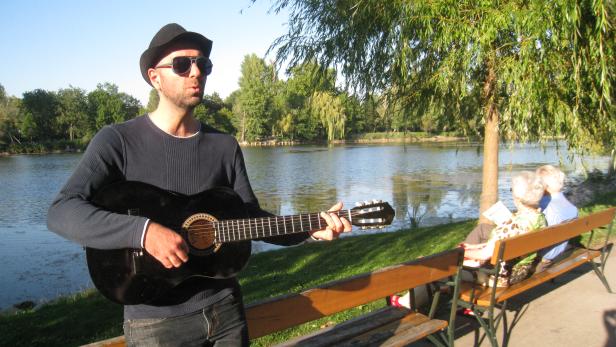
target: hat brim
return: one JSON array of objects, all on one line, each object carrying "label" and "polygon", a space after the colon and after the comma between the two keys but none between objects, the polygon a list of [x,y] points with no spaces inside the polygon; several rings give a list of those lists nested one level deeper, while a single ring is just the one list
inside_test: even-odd
[{"label": "hat brim", "polygon": [[148,75],[148,69],[153,68],[160,58],[162,53],[170,46],[174,43],[181,40],[195,43],[204,56],[209,57],[212,49],[212,41],[208,39],[204,36],[198,33],[192,32],[183,32],[164,43],[150,48],[143,52],[140,58],[140,68],[142,76],[148,84],[152,85]]}]

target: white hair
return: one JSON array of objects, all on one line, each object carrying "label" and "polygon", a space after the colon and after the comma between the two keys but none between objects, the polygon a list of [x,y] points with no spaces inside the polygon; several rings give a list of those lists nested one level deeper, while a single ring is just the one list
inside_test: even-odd
[{"label": "white hair", "polygon": [[555,167],[551,165],[546,165],[539,167],[536,171],[537,174],[541,179],[549,192],[560,192],[564,185],[565,175],[560,169]]},{"label": "white hair", "polygon": [[538,207],[545,190],[545,187],[540,177],[533,172],[529,171],[523,171],[512,178],[512,193],[513,197],[519,200],[523,204],[530,207]]}]

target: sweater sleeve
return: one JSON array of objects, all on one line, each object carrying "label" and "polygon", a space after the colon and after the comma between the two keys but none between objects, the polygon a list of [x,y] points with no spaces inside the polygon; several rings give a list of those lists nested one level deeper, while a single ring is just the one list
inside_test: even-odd
[{"label": "sweater sleeve", "polygon": [[[234,158],[235,178],[233,188],[243,200],[250,217],[271,217],[275,215],[273,214],[261,209],[258,201],[251,187],[248,177],[242,152],[238,144],[235,151]],[[308,239],[309,235],[307,232],[294,234],[277,236],[260,239],[258,240],[278,245],[286,246],[298,244]]]},{"label": "sweater sleeve", "polygon": [[113,182],[124,179],[123,171],[125,154],[121,135],[111,127],[106,127],[97,133],[88,146],[80,162],[72,175],[61,189],[48,210],[47,225],[50,230],[66,238],[88,247],[103,249],[128,248],[141,248],[141,239],[147,219],[143,217],[118,214],[106,211],[92,204],[90,200],[99,189]]}]

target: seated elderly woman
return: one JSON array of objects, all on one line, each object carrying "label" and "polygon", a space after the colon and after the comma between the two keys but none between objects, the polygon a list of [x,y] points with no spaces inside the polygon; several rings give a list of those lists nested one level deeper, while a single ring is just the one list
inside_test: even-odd
[{"label": "seated elderly woman", "polygon": [[[464,265],[475,267],[481,266],[492,257],[496,241],[529,232],[546,226],[547,222],[539,207],[539,203],[544,193],[544,186],[540,178],[534,172],[524,171],[514,177],[512,181],[512,192],[514,203],[517,209],[510,220],[493,228],[485,242],[475,244],[463,243],[465,250],[465,258]],[[536,255],[533,254],[503,266],[497,286],[506,286],[524,279],[529,273]],[[489,284],[489,278],[477,278],[480,283]]]},{"label": "seated elderly woman", "polygon": [[[479,224],[469,235],[463,244],[465,251],[465,258],[464,265],[474,267],[482,266],[492,255],[496,241],[502,239],[526,233],[546,226],[546,220],[539,207],[539,203],[544,193],[544,186],[541,180],[534,172],[524,171],[514,177],[512,181],[512,193],[517,212],[513,214],[511,219],[501,225],[494,227],[487,224]],[[532,254],[502,267],[497,286],[506,286],[519,281],[527,277],[533,265],[536,254]],[[389,298],[392,306],[410,307],[410,293],[400,296],[394,295]],[[425,289],[420,287],[420,291],[415,293],[416,302],[420,305],[427,303],[427,293]],[[480,271],[477,275],[477,282],[487,285],[492,285],[491,279]],[[469,271],[463,271],[462,276],[464,280],[469,281],[475,280],[473,276]],[[466,308],[464,312],[470,312]]]}]

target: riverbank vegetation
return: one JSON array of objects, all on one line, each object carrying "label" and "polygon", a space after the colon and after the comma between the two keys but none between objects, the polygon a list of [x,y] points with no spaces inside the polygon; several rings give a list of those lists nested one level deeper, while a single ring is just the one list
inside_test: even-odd
[{"label": "riverbank vegetation", "polygon": [[[381,268],[455,247],[475,225],[475,219],[467,221],[386,233],[353,236],[330,242],[318,242],[254,255],[239,276],[246,302],[248,303],[291,292],[296,292],[326,282]],[[109,302],[94,290],[88,290],[73,296],[62,298],[36,308],[0,314],[0,345],[57,346],[73,346],[117,336],[122,334],[122,309],[120,305]],[[324,321],[316,321],[294,329],[259,339],[256,345],[267,345],[285,340],[303,331],[314,330],[320,327],[382,306],[382,301],[328,318]],[[582,215],[604,209],[610,206],[616,206],[616,192],[596,196],[581,211]]]}]

